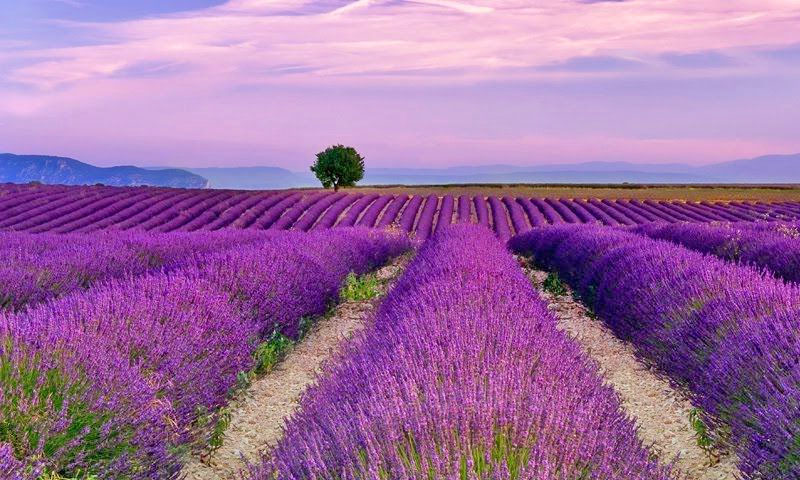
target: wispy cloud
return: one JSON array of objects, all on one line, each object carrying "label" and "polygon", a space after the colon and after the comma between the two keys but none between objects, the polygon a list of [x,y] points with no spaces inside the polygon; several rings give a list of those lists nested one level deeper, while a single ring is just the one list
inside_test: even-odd
[{"label": "wispy cloud", "polygon": [[[607,0],[232,0],[212,7],[119,21],[96,22],[56,20],[58,29],[48,33],[48,48],[35,47],[22,38],[0,38],[0,135],[18,142],[40,138],[46,130],[58,138],[76,138],[87,145],[114,138],[127,145],[139,145],[146,139],[173,153],[175,145],[192,145],[195,134],[214,147],[242,153],[260,148],[292,152],[289,143],[317,146],[329,139],[370,139],[373,157],[381,148],[419,158],[439,150],[475,156],[473,139],[481,145],[480,154],[490,156],[495,145],[507,157],[518,147],[518,159],[551,153],[562,158],[585,151],[612,159],[616,153],[628,159],[648,149],[661,149],[658,158],[695,159],[701,154],[744,156],[763,148],[800,144],[785,126],[798,119],[800,28],[800,4],[795,0]],[[400,143],[420,143],[414,154]],[[65,31],[61,42],[52,38]]]},{"label": "wispy cloud", "polygon": [[725,67],[732,67],[740,64],[740,61],[730,55],[719,52],[707,51],[689,53],[668,53],[662,54],[660,58],[664,61],[673,66],[685,68],[696,68],[709,69]]},{"label": "wispy cloud", "polygon": [[645,67],[645,63],[635,59],[631,59],[614,56],[599,55],[597,56],[588,56],[574,57],[561,62],[551,64],[540,67],[540,71],[580,72],[620,72],[638,70]]},{"label": "wispy cloud", "polygon": [[772,48],[763,50],[757,53],[761,56],[773,60],[792,64],[800,68],[800,43],[795,44],[784,47],[772,49]]},{"label": "wispy cloud", "polygon": [[[352,75],[361,83],[370,73],[379,78],[393,72],[426,71],[417,81],[425,83],[437,80],[429,72],[441,72],[442,79],[463,82],[507,77],[510,67],[529,76],[558,71],[584,75],[610,68],[632,70],[638,59],[666,55],[666,64],[679,67],[706,59],[708,67],[727,66],[712,51],[770,45],[776,48],[798,41],[798,30],[785,28],[787,20],[800,20],[800,7],[793,1],[728,0],[698,0],[687,7],[686,2],[575,2],[560,0],[542,0],[533,5],[517,0],[485,2],[441,0],[368,0],[313,2],[302,0],[234,0],[221,6],[193,12],[115,23],[70,23],[71,28],[109,39],[102,43],[21,53],[34,63],[6,74],[6,79],[51,89],[61,84],[105,76],[141,63],[193,65],[193,71],[203,71],[236,83],[241,72],[268,72],[287,64],[302,66],[291,80],[312,82]],[[468,72],[453,79],[449,71]],[[264,81],[275,81],[274,77],[265,74]],[[677,50],[683,57],[671,56]]]},{"label": "wispy cloud", "polygon": [[85,2],[77,0],[48,0],[50,1],[68,6],[73,7],[81,8],[86,6]]},{"label": "wispy cloud", "polygon": [[477,5],[460,2],[445,0],[409,0],[410,2],[438,6],[469,14],[483,14],[493,12],[494,8],[489,6],[481,5]]}]

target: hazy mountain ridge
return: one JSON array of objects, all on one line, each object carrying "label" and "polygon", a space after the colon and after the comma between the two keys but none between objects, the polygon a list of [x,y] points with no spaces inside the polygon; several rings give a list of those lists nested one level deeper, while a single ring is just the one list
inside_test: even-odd
[{"label": "hazy mountain ridge", "polygon": [[207,188],[208,182],[204,177],[179,169],[152,170],[131,166],[97,167],[71,158],[39,155],[17,155],[3,152],[0,156],[0,182],[23,183],[36,181],[47,184],[82,185],[101,183],[112,186],[137,186],[141,185],[188,188]]},{"label": "hazy mountain ridge", "polygon": [[217,167],[189,168],[185,170],[208,179],[210,188],[231,189],[279,189],[312,186],[318,186],[316,179],[310,175],[305,176],[280,167],[258,166],[254,167]]},{"label": "hazy mountain ridge", "polygon": [[[699,167],[680,163],[654,164],[640,164],[629,162],[586,162],[570,164],[546,164],[530,166],[501,165],[457,166],[445,168],[396,168],[368,167],[361,185],[499,183],[644,183],[662,184],[679,183],[800,183],[800,154],[788,155],[770,155],[749,159],[737,160]],[[296,172],[276,167],[222,167],[213,169],[193,168],[187,169],[210,179],[211,188],[243,188],[264,189],[320,186],[311,172]]]},{"label": "hazy mountain ridge", "polygon": [[[361,185],[500,183],[581,183],[587,184],[626,183],[678,184],[721,183],[800,183],[800,154],[788,155],[771,155],[725,162],[698,167],[680,163],[658,164],[640,164],[629,162],[586,162],[570,164],[547,164],[528,166],[518,166],[502,164],[440,168],[394,168],[368,167]],[[199,188],[258,189],[278,189],[319,186],[319,182],[310,171],[297,172],[274,166],[177,168],[161,167],[95,167],[70,158],[0,154],[0,181],[22,183],[36,180],[44,183],[128,185],[152,185]]]}]

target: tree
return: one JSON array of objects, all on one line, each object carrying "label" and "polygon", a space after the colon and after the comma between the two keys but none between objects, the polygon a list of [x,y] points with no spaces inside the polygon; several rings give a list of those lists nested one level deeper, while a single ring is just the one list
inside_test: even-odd
[{"label": "tree", "polygon": [[334,145],[317,154],[315,163],[310,168],[321,182],[324,188],[328,188],[333,187],[336,192],[341,187],[353,186],[364,177],[364,159],[354,148],[341,145]]}]

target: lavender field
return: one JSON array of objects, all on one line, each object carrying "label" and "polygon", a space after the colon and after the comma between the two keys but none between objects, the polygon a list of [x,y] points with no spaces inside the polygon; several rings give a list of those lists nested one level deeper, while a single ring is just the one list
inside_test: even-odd
[{"label": "lavender field", "polygon": [[477,223],[488,227],[504,240],[535,227],[553,224],[599,224],[613,226],[631,226],[655,222],[680,223],[791,221],[800,219],[800,202],[741,202],[678,201],[503,197],[463,195],[417,195],[362,193],[337,193],[310,190],[275,191],[193,190],[145,187],[122,188],[101,186],[81,187],[0,184],[0,230],[36,233],[85,233],[108,229],[159,232],[214,231],[228,229],[309,231],[343,226],[384,227],[391,224],[424,240],[444,226],[459,222]]},{"label": "lavender field", "polygon": [[570,479],[800,479],[800,204],[789,202],[696,202],[352,193],[4,185],[0,187],[0,478],[18,480],[111,479]]}]

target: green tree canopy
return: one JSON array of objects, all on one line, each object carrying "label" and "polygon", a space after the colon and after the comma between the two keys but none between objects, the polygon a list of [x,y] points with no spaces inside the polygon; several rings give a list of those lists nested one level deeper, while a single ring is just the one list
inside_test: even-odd
[{"label": "green tree canopy", "polygon": [[340,187],[354,186],[364,176],[364,159],[354,148],[341,145],[334,145],[317,154],[315,163],[310,168],[321,182],[324,188],[328,188],[333,187],[336,192]]}]

